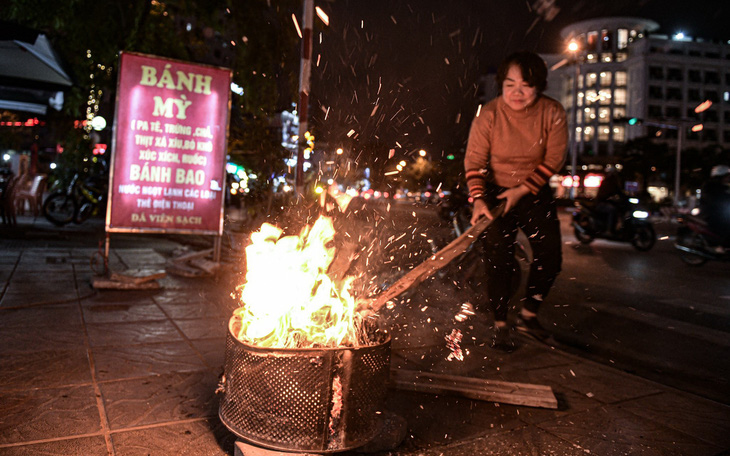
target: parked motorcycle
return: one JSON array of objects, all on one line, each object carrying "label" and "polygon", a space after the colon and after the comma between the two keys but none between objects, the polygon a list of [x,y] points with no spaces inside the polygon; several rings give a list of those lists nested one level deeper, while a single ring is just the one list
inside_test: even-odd
[{"label": "parked motorcycle", "polygon": [[592,200],[580,200],[575,202],[576,207],[573,213],[573,225],[576,238],[583,244],[589,244],[598,238],[621,242],[630,242],[638,251],[648,251],[653,247],[656,241],[656,234],[647,212],[638,208],[639,200],[635,198],[628,198],[626,202],[629,203],[624,207],[619,206],[615,208],[617,217],[621,222],[618,227],[608,227],[607,216],[597,209],[598,203]]},{"label": "parked motorcycle", "polygon": [[107,192],[106,185],[106,179],[99,177],[91,176],[82,180],[77,172],[65,188],[52,193],[47,197],[43,205],[44,216],[52,223],[61,226],[73,222],[77,224],[82,223],[90,217],[104,210]]},{"label": "parked motorcycle", "polygon": [[697,216],[686,214],[677,218],[680,225],[677,233],[675,245],[679,252],[680,258],[689,265],[696,266],[700,266],[711,260],[720,261],[730,261],[730,249],[722,245],[722,238],[711,230],[705,220]]}]

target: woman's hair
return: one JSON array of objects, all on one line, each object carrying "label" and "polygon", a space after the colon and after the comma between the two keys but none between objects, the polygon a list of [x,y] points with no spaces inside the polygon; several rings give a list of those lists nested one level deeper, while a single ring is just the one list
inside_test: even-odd
[{"label": "woman's hair", "polygon": [[544,60],[538,54],[528,51],[520,51],[507,56],[500,65],[497,72],[496,78],[499,94],[502,95],[502,86],[510,67],[515,64],[521,69],[522,77],[531,87],[536,87],[538,93],[542,93],[546,88],[547,84],[547,66]]}]

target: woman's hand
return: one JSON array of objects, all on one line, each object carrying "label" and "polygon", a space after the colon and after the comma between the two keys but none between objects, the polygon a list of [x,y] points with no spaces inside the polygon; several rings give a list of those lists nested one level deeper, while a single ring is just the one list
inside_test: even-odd
[{"label": "woman's hand", "polygon": [[507,213],[511,208],[515,207],[521,198],[530,192],[529,188],[524,185],[520,185],[506,190],[497,196],[497,198],[505,200],[504,213]]},{"label": "woman's hand", "polygon": [[475,199],[473,204],[473,208],[471,220],[471,224],[475,225],[480,218],[485,217],[492,221],[493,216],[489,210],[485,201],[481,199]]}]

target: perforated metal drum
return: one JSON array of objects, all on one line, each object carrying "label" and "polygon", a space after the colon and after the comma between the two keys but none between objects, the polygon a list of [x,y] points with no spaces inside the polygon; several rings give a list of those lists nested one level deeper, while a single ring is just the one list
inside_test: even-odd
[{"label": "perforated metal drum", "polygon": [[358,447],[373,439],[378,430],[378,417],[386,394],[390,360],[390,337],[385,336],[383,341],[375,345],[357,348],[309,349],[291,349],[261,348],[243,343],[233,336],[232,326],[238,323],[231,317],[226,344],[223,391],[219,412],[220,419],[229,430],[243,439],[264,447],[277,450],[307,452],[338,452]]}]

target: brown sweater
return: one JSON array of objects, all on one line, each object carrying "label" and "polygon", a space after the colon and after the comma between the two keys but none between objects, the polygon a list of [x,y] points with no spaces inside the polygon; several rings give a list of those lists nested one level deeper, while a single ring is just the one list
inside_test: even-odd
[{"label": "brown sweater", "polygon": [[477,198],[482,197],[487,181],[508,189],[524,183],[534,195],[564,165],[568,134],[565,110],[558,101],[540,94],[534,104],[524,110],[516,111],[507,106],[501,96],[482,106],[480,111],[473,121],[471,126],[465,158],[466,178],[470,196]]}]

